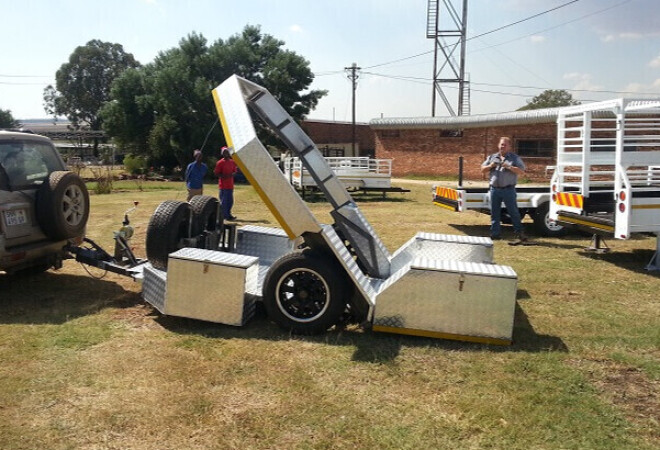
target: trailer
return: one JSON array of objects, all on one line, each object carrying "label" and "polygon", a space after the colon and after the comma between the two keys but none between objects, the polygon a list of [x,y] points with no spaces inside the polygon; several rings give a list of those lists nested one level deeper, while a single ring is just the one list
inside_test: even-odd
[{"label": "trailer", "polygon": [[[161,313],[238,326],[244,325],[253,316],[257,302],[262,302],[269,319],[290,332],[307,334],[320,333],[340,323],[351,322],[370,327],[375,331],[505,345],[511,343],[517,287],[517,275],[513,268],[493,263],[493,243],[489,238],[419,232],[394,253],[390,253],[317,147],[268,91],[259,85],[234,75],[212,91],[228,145],[234,149],[234,160],[280,224],[281,228],[246,226],[240,227],[218,221],[217,199],[200,195],[189,202],[166,201],[159,206],[150,221],[147,233],[147,254],[149,262],[144,265],[142,296]],[[319,223],[306,204],[275,163],[257,136],[250,114],[257,115],[300,161],[329,202],[331,224]]]},{"label": "trailer", "polygon": [[[567,230],[564,226],[551,218],[549,213],[551,198],[548,186],[520,186],[516,187],[518,209],[522,218],[526,215],[532,219],[536,233],[544,236],[557,237],[566,234]],[[433,186],[433,204],[457,212],[471,210],[490,215],[490,192],[488,187],[465,187],[460,185],[455,188],[440,186]],[[505,220],[508,216],[505,205],[502,203],[502,216]]]},{"label": "trailer", "polygon": [[655,254],[646,267],[650,270],[659,270],[660,263],[660,100],[636,99],[616,99],[564,108],[559,111],[557,122],[557,165],[551,180],[551,191],[552,199],[550,213],[552,219],[595,232],[596,250],[600,236],[612,236],[617,239],[629,239],[633,233],[653,233],[658,236]]},{"label": "trailer", "polygon": [[[391,182],[392,160],[388,159],[378,159],[367,157],[324,157],[330,168],[337,176],[347,190],[354,192],[377,192],[385,194],[389,192],[409,192],[409,190],[392,186]],[[318,187],[314,178],[305,167],[299,157],[284,157],[282,161],[282,166],[285,176],[294,187],[304,193],[307,190],[317,190]]]}]

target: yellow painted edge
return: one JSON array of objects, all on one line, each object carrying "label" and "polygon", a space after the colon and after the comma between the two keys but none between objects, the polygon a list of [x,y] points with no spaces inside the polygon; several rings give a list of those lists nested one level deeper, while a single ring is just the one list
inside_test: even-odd
[{"label": "yellow painted edge", "polygon": [[437,202],[432,202],[436,205],[443,208],[453,211],[457,211],[455,207],[448,205]]},{"label": "yellow painted edge", "polygon": [[375,325],[371,328],[377,332],[382,332],[417,336],[453,340],[496,345],[511,345],[513,341],[506,339],[492,338],[488,337],[470,336],[446,333],[415,329]]},{"label": "yellow painted edge", "polygon": [[[236,152],[235,152],[232,157],[244,175],[282,227],[290,239],[294,239],[297,237],[287,224],[287,223],[256,180],[245,166]],[[212,92],[217,111],[220,119],[227,145],[233,148],[234,146],[226,124],[226,120],[220,99],[216,89],[215,88]]]},{"label": "yellow painted edge", "polygon": [[464,201],[467,203],[482,203],[486,204],[488,202],[484,202],[483,200],[478,199],[474,200],[468,200],[470,199]]},{"label": "yellow painted edge", "polygon": [[634,205],[633,204],[632,209],[660,209],[660,204],[649,204],[645,205]]},{"label": "yellow painted edge", "polygon": [[614,227],[612,226],[595,223],[593,222],[589,222],[585,220],[581,220],[561,215],[558,215],[558,220],[575,224],[588,226],[594,228],[600,229],[606,231],[614,232]]}]

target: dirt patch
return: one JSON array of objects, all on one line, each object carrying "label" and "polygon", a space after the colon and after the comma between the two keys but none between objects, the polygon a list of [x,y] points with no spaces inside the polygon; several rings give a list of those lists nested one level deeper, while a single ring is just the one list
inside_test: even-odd
[{"label": "dirt patch", "polygon": [[158,329],[163,327],[155,320],[158,316],[158,312],[148,305],[137,305],[115,310],[112,314],[112,318],[125,324],[127,327],[135,329]]},{"label": "dirt patch", "polygon": [[622,410],[627,418],[641,426],[655,439],[660,439],[660,382],[652,380],[640,369],[623,365],[610,360],[569,360],[570,364],[584,370],[590,380],[602,396],[614,405]]}]

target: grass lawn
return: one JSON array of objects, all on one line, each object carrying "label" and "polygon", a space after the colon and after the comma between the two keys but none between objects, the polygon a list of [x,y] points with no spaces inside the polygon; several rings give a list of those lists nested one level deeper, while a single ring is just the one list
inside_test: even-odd
[{"label": "grass lawn", "polygon": [[[660,274],[643,270],[655,250],[656,238],[642,236],[626,241],[607,241],[612,251],[604,256],[585,253],[590,236],[574,235],[559,239],[533,238],[533,245],[512,247],[500,240],[495,243],[495,262],[513,267],[519,278],[513,346],[504,347],[374,333],[354,326],[314,337],[291,336],[259,316],[242,328],[161,316],[142,300],[138,282],[67,261],[61,270],[21,279],[0,275],[0,447],[4,449],[126,448],[143,449],[235,448],[246,449],[354,449],[358,448],[417,449],[658,449],[660,443]],[[487,236],[489,217],[473,212],[457,214],[432,205],[429,181],[397,181],[396,185],[412,189],[410,193],[355,197],[364,214],[392,253],[418,231]],[[162,200],[186,198],[182,183],[116,181],[113,195],[94,195],[87,235],[111,251],[113,230],[119,228],[124,212],[137,200],[140,206],[131,218],[137,232],[132,241],[136,255],[144,256],[145,232],[151,213]],[[249,185],[236,188],[234,213],[242,223],[273,226],[278,224]],[[312,197],[307,204],[321,222],[330,223],[329,204]],[[218,195],[214,184],[206,185],[206,194]]]}]

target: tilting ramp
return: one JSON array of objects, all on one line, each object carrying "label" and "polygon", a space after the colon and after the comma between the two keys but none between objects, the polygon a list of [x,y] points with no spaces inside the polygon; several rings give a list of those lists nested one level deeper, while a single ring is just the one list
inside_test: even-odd
[{"label": "tilting ramp", "polygon": [[[234,148],[236,161],[283,228],[288,232],[291,238],[302,236],[307,232],[320,233],[320,226],[311,214],[303,201],[273,162],[267,151],[259,141],[247,107],[257,114],[302,162],[307,170],[333,207],[331,214],[338,229],[351,244],[370,276],[383,278],[389,275],[389,253],[325,159],[316,146],[271,94],[264,88],[237,76],[232,76],[213,91],[214,96],[228,143]],[[289,185],[284,189],[283,184]]]}]

